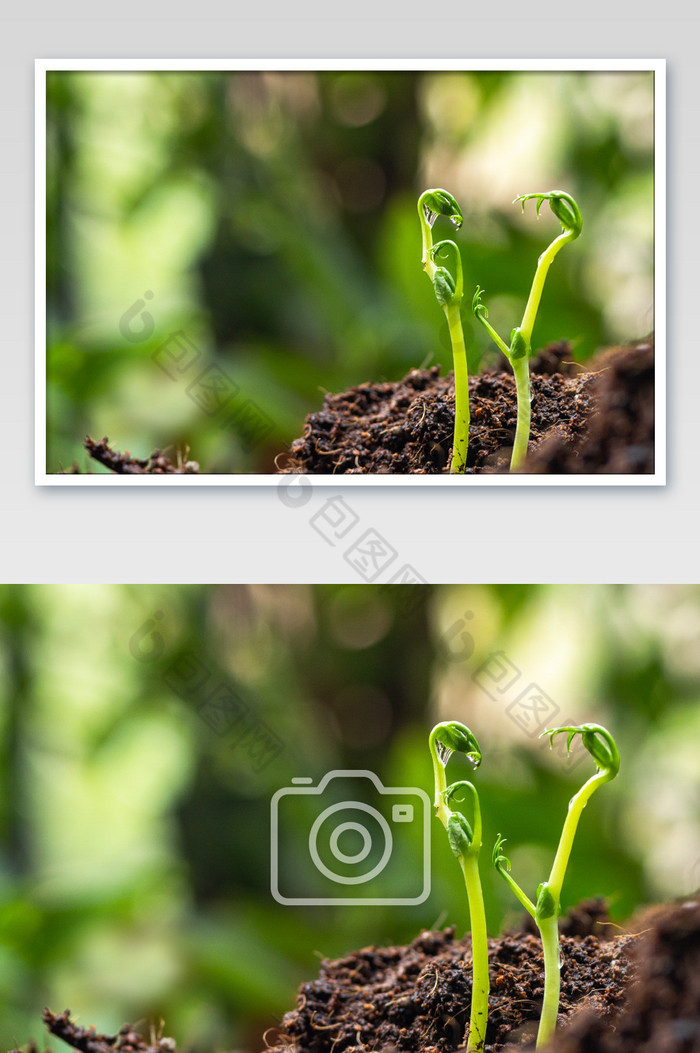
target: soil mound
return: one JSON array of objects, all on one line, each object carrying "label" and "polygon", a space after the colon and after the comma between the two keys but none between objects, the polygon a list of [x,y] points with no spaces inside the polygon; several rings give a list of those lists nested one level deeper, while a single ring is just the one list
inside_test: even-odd
[{"label": "soil mound", "polygon": [[[274,1053],[332,1053],[351,1053],[420,1051],[424,1053],[446,1053],[464,1048],[471,1004],[471,937],[456,940],[453,927],[437,932],[422,932],[409,946],[364,949],[338,961],[323,961],[318,979],[301,986],[296,1010],[286,1015]],[[605,1021],[621,1001],[633,973],[631,950],[639,938],[631,934],[620,936],[595,906],[588,911],[584,904],[562,928],[576,934],[561,936],[562,972],[559,1024],[581,1009],[594,1010],[596,1020]],[[534,1042],[543,995],[543,961],[540,938],[524,931],[489,940],[490,1009],[485,1053],[494,1053],[512,1042]]]},{"label": "soil mound", "polygon": [[[641,474],[654,472],[654,342],[652,337],[639,343],[603,351],[584,367],[574,364],[567,341],[547,346],[531,363],[532,415],[529,455],[522,470],[526,474]],[[326,394],[321,411],[307,416],[303,437],[294,441],[281,474],[441,474],[448,470],[454,423],[454,374],[442,377],[438,366],[425,370],[414,370],[397,383],[363,384],[338,395]],[[507,472],[515,434],[517,410],[513,373],[501,371],[479,374],[469,379],[471,418],[467,474]]]}]

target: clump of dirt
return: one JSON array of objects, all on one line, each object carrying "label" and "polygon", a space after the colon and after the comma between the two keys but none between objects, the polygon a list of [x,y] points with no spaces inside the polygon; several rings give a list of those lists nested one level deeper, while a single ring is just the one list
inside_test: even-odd
[{"label": "clump of dirt", "polygon": [[580,440],[572,445],[565,434],[554,434],[545,437],[529,457],[526,471],[533,473],[560,473],[583,474],[604,472],[608,474],[654,473],[654,350],[653,339],[634,346],[609,350],[595,359],[596,374],[593,395],[593,412]]},{"label": "clump of dirt", "polygon": [[[464,1048],[471,1004],[471,937],[456,940],[453,927],[437,932],[423,932],[409,946],[364,949],[338,961],[323,961],[318,979],[301,986],[297,1008],[286,1016],[273,1053],[288,1053],[290,1045],[296,1053],[351,1053],[420,1051],[424,1053],[446,1053]],[[605,925],[599,911],[582,910],[570,924],[576,935],[561,936],[562,980],[559,1021],[563,1023],[570,1015],[589,1007],[604,1021],[622,999],[633,971],[629,954],[638,938],[634,935],[608,936],[615,929]],[[490,1011],[485,1050],[494,1053],[508,1042],[534,1040],[543,996],[543,957],[539,938],[522,931],[489,941],[489,965],[491,978]],[[600,936],[589,931],[597,924]]]},{"label": "clump of dirt", "polygon": [[[114,1035],[99,1034],[94,1027],[82,1027],[71,1020],[70,1009],[56,1015],[47,1008],[43,1011],[43,1021],[49,1033],[61,1039],[71,1047],[85,1053],[176,1053],[176,1042],[171,1038],[152,1033],[150,1043],[130,1024],[126,1024]],[[36,1053],[36,1044],[32,1043],[29,1048],[29,1053]]]},{"label": "clump of dirt", "polygon": [[[188,460],[178,453],[175,463],[159,449],[154,450],[147,458],[134,458],[128,450],[122,453],[111,448],[108,437],[95,441],[88,434],[84,441],[85,448],[91,457],[117,474],[199,474],[200,468],[197,462]],[[57,474],[81,474],[75,465],[70,472]]]},{"label": "clump of dirt", "polygon": [[[547,346],[531,363],[532,415],[529,455],[522,469],[523,473],[609,474],[652,473],[654,469],[654,337],[639,343],[603,352],[583,368],[572,361],[570,345],[564,341]],[[448,472],[454,424],[454,374],[441,377],[439,366],[426,370],[413,370],[398,383],[363,384],[341,394],[325,396],[322,410],[307,417],[303,437],[293,442],[282,474],[427,474]],[[513,373],[501,371],[481,373],[469,379],[471,416],[467,474],[508,472],[518,413]]]}]

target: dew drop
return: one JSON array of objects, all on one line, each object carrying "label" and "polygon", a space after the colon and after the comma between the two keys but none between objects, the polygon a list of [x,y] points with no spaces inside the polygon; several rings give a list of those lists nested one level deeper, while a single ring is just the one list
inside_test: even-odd
[{"label": "dew drop", "polygon": [[436,744],[437,748],[436,751],[439,759],[443,765],[446,765],[454,751],[438,740]]},{"label": "dew drop", "polygon": [[431,229],[432,228],[438,215],[436,211],[431,210],[425,203],[423,209],[426,221]]}]

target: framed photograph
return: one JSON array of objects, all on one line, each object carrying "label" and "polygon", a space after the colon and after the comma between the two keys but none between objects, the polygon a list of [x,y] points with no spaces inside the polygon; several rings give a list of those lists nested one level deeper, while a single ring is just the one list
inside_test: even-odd
[{"label": "framed photograph", "polygon": [[60,60],[36,63],[36,483],[40,485],[284,485],[285,475],[339,485],[661,485],[665,483],[665,62],[661,60]]}]

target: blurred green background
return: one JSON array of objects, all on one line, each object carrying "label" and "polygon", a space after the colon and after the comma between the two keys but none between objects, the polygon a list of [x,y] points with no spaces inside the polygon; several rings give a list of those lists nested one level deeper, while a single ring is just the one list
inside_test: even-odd
[{"label": "blurred green background", "polygon": [[[653,329],[653,74],[633,72],[48,72],[47,175],[48,473],[88,463],[81,444],[86,432],[142,457],[165,445],[190,454],[207,473],[274,472],[274,457],[302,432],[305,414],[320,407],[322,394],[362,382],[399,379],[411,368],[437,363],[451,368],[449,339],[442,312],[420,266],[417,196],[429,186],[443,186],[458,197],[466,221],[457,236],[464,262],[466,333],[471,370],[499,359],[485,332],[472,324],[470,290],[481,284],[494,326],[506,337],[522,315],[538,256],[561,228],[545,205],[539,224],[531,201],[524,216],[513,200],[517,193],[564,188],[579,201],[585,233],[553,266],[534,333],[534,347],[567,337],[582,361],[600,346],[643,336]],[[233,400],[220,410],[187,387],[205,365]],[[175,332],[197,360],[182,359],[173,380],[152,358]],[[435,232],[453,237],[453,227],[439,219]]]},{"label": "blurred green background", "polygon": [[[563,893],[566,907],[594,893],[609,896],[617,922],[643,903],[689,893],[700,884],[700,646],[699,586],[240,586],[4,586],[0,592],[1,646],[0,772],[0,1048],[9,1049],[41,1035],[40,1009],[70,1007],[83,1022],[112,1034],[125,1020],[161,1023],[183,1050],[262,1050],[262,1034],[294,1006],[297,984],[316,975],[320,955],[339,956],[364,945],[408,941],[423,927],[455,923],[461,934],[469,922],[461,876],[438,821],[432,819],[432,892],[421,906],[284,906],[270,896],[269,815],[272,795],[301,775],[315,780],[336,768],[372,769],[386,785],[432,789],[427,733],[437,719],[460,718],[475,730],[485,757],[477,776],[485,822],[482,870],[491,933],[517,920],[519,907],[488,863],[497,832],[506,835],[515,874],[531,894],[548,872],[569,797],[593,769],[587,754],[573,771],[538,739],[529,702],[538,696],[546,723],[597,720],[613,730],[623,755],[620,776],[597,794],[583,815]],[[284,829],[285,873],[309,873],[308,816],[300,808],[296,826]],[[421,839],[411,832],[394,842],[399,873],[420,872]],[[244,713],[243,723],[228,728],[220,704],[233,701]],[[244,732],[262,720],[271,751]]]}]

